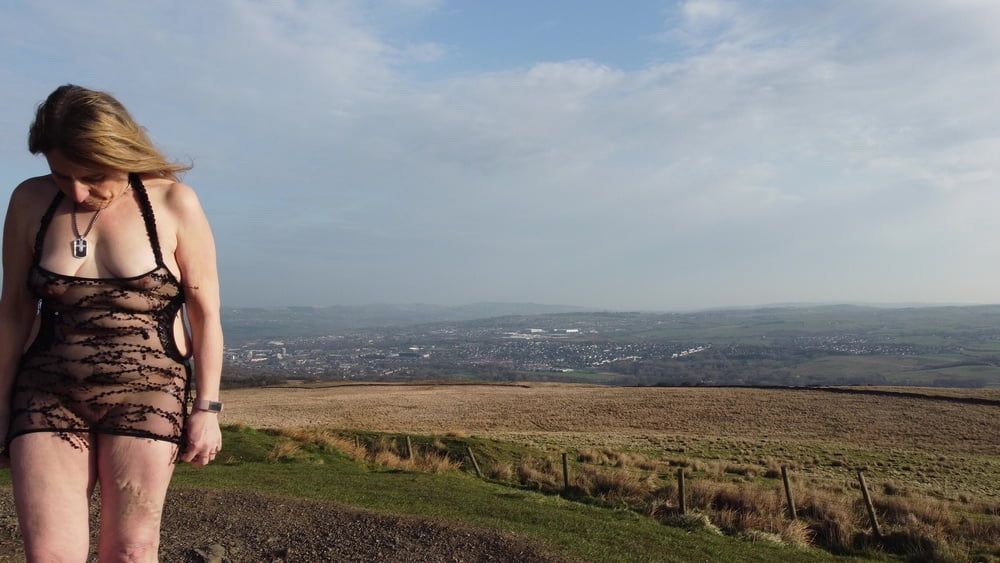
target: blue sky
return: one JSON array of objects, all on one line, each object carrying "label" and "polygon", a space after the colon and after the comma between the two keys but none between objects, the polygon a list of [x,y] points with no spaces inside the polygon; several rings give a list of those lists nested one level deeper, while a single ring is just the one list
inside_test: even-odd
[{"label": "blue sky", "polygon": [[1000,35],[1000,4],[984,0],[579,2],[464,2],[435,0],[220,2],[10,2],[0,8],[0,179],[6,190],[47,168],[24,148],[33,108],[55,87],[67,81],[112,92],[122,100],[168,155],[196,165],[184,179],[199,192],[217,237],[225,306],[527,301],[622,309],[675,309],[784,302],[997,302],[1000,266],[997,175],[1000,164]]}]

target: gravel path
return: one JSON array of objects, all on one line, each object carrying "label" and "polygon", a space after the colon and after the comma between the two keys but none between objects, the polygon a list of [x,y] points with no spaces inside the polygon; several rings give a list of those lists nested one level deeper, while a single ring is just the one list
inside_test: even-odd
[{"label": "gravel path", "polygon": [[[257,493],[186,489],[169,491],[163,517],[160,552],[160,561],[171,562],[275,562],[311,562],[326,561],[353,562],[404,561],[408,563],[428,562],[511,562],[564,563],[568,560],[550,555],[537,546],[510,535],[410,517],[388,516],[325,502],[267,496]],[[0,561],[22,561],[23,556],[10,487],[0,489]],[[97,513],[95,501],[91,516],[92,545],[96,545]]]}]

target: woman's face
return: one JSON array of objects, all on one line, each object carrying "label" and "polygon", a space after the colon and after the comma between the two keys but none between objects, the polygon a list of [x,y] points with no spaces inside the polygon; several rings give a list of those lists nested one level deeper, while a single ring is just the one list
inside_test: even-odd
[{"label": "woman's face", "polygon": [[86,167],[69,160],[57,149],[44,153],[51,170],[53,179],[58,189],[82,207],[95,210],[103,208],[124,191],[128,182],[128,174],[119,170]]}]

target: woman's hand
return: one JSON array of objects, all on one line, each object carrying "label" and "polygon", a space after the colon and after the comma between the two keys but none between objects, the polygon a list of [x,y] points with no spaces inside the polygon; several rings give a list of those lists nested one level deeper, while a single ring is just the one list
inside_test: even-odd
[{"label": "woman's hand", "polygon": [[213,461],[222,448],[222,438],[218,418],[218,413],[208,411],[196,410],[189,416],[185,438],[187,447],[180,460],[202,467]]}]

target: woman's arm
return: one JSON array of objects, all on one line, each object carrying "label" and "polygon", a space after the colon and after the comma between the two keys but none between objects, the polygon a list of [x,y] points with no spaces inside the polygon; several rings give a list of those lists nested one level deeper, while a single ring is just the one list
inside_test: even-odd
[{"label": "woman's arm", "polygon": [[[219,401],[223,351],[223,337],[221,323],[219,286],[214,239],[207,219],[195,192],[185,184],[173,184],[167,195],[167,202],[177,218],[177,243],[175,254],[186,296],[186,307],[191,330],[197,398]],[[190,414],[186,439],[188,448],[181,459],[199,465],[206,465],[221,448],[221,436],[217,413],[195,410]]]},{"label": "woman's arm", "polygon": [[2,292],[0,292],[0,443],[5,439],[9,424],[9,407],[13,381],[37,312],[37,302],[29,292],[27,278],[32,261],[32,248],[27,224],[33,215],[33,207],[30,203],[29,185],[23,184],[15,189],[11,197],[4,224],[2,256],[3,272]]}]

